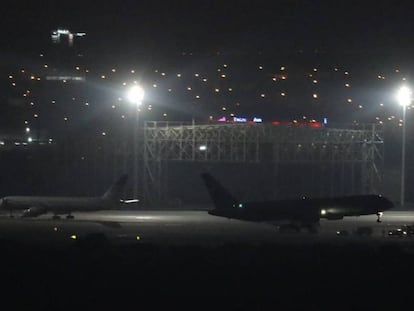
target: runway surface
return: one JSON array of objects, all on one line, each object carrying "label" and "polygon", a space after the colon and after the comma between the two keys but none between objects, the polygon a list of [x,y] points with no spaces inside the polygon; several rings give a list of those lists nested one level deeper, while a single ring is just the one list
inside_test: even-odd
[{"label": "runway surface", "polygon": [[[382,223],[377,223],[375,215],[355,217],[346,217],[342,220],[321,220],[318,234],[311,234],[306,231],[281,233],[274,224],[249,222],[230,219],[209,215],[206,210],[158,210],[117,211],[113,210],[83,213],[74,213],[74,219],[67,219],[63,217],[59,220],[53,220],[51,213],[34,218],[11,218],[5,213],[0,218],[0,238],[32,243],[60,244],[65,245],[91,234],[102,234],[112,243],[117,244],[129,243],[133,244],[176,245],[220,245],[228,243],[252,244],[269,243],[311,243],[332,242],[339,243],[353,241],[379,243],[392,241],[398,243],[409,243],[414,242],[414,237],[403,236],[397,237],[388,235],[388,231],[407,224],[414,224],[414,211],[389,211],[383,214]],[[366,231],[367,235],[359,234]]]},{"label": "runway surface", "polygon": [[[414,276],[414,236],[388,236],[388,231],[414,222],[414,211],[390,211],[385,213],[381,223],[376,223],[376,216],[351,217],[336,221],[321,220],[319,233],[311,234],[306,231],[295,233],[280,233],[275,225],[226,219],[210,215],[204,210],[153,210],[74,213],[75,219],[52,220],[50,214],[35,218],[10,218],[5,214],[0,216],[0,263],[3,284],[8,284],[3,301],[8,298],[17,309],[33,309],[33,305],[41,310],[84,307],[107,307],[109,302],[118,309],[133,305],[147,305],[152,309],[160,307],[181,308],[183,301],[192,308],[196,305],[208,310],[221,306],[231,310],[262,310],[266,309],[307,310],[401,309],[412,305],[412,280]],[[369,236],[357,235],[360,228],[373,230]],[[340,230],[347,230],[347,236],[336,234]]]}]

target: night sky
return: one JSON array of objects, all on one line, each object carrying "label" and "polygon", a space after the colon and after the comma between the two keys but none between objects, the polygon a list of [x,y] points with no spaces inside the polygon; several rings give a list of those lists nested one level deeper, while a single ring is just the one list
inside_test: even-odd
[{"label": "night sky", "polygon": [[233,51],[243,49],[315,49],[333,51],[359,51],[374,50],[403,52],[414,47],[411,39],[414,23],[411,12],[414,7],[411,1],[234,1],[64,1],[7,1],[2,3],[1,18],[3,36],[2,45],[13,50],[31,47],[39,47],[49,40],[50,30],[59,27],[65,27],[77,31],[86,31],[88,35],[88,44],[97,49],[118,52],[122,51],[141,50],[151,53],[163,51],[195,51],[222,50]]},{"label": "night sky", "polygon": [[[139,79],[146,89],[146,100],[143,117],[150,120],[188,120],[195,117],[202,121],[215,120],[223,115],[232,116],[263,117],[267,120],[320,119],[327,117],[334,121],[353,122],[390,122],[398,128],[402,122],[392,94],[402,82],[409,83],[414,69],[412,35],[414,31],[413,4],[409,1],[200,1],[5,1],[0,14],[2,33],[0,56],[1,82],[5,91],[1,94],[0,119],[2,126],[23,129],[27,126],[52,131],[65,129],[68,123],[83,130],[81,124],[97,124],[93,130],[99,134],[118,127],[119,120],[126,120],[130,114],[125,100],[123,105],[117,100],[125,94],[125,85]],[[51,31],[59,28],[68,29],[72,32],[86,32],[86,38],[75,39],[74,47],[52,44]],[[86,75],[86,82],[82,84],[46,83],[46,75]]]}]

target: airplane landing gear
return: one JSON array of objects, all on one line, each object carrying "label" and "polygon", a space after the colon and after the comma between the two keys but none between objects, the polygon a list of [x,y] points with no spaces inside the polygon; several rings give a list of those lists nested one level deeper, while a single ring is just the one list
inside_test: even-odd
[{"label": "airplane landing gear", "polygon": [[53,215],[52,219],[55,220],[59,220],[61,217],[58,215]]},{"label": "airplane landing gear", "polygon": [[69,213],[66,217],[66,219],[74,219],[74,216],[70,214]]},{"label": "airplane landing gear", "polygon": [[383,214],[383,212],[378,212],[377,215],[377,222],[380,223],[381,222],[381,218]]}]

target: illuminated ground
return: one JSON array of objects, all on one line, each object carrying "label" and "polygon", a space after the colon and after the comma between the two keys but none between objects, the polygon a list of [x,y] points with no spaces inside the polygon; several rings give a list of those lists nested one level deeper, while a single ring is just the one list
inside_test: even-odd
[{"label": "illuminated ground", "polygon": [[[234,220],[210,215],[206,211],[170,210],[143,210],[139,211],[103,211],[87,213],[74,213],[75,219],[69,220],[63,218],[59,220],[52,220],[50,213],[36,218],[21,218],[17,217],[11,219],[4,213],[0,219],[0,233],[2,238],[17,239],[22,241],[44,243],[70,243],[89,234],[103,233],[110,243],[119,244],[129,243],[133,244],[176,245],[222,245],[228,243],[252,244],[269,243],[315,243],[335,241],[357,241],[378,243],[384,241],[410,241],[410,237],[388,237],[388,231],[405,224],[414,224],[414,212],[408,211],[391,211],[385,213],[381,223],[377,223],[375,215],[355,217],[347,217],[342,220],[321,220],[319,234],[311,234],[304,230],[299,233],[292,232],[280,233],[275,225]],[[373,230],[369,236],[360,236],[357,231],[362,228],[369,228]],[[347,235],[338,235],[337,231],[346,231]]]},{"label": "illuminated ground", "polygon": [[[147,211],[103,211],[85,214],[76,212],[74,220],[51,220],[49,215],[32,219],[10,218],[6,215],[0,216],[0,266],[2,270],[2,282],[7,285],[3,293],[4,301],[10,300],[17,309],[60,309],[64,307],[74,309],[81,305],[95,308],[109,305],[123,310],[126,305],[177,308],[183,305],[192,307],[196,305],[211,310],[218,304],[231,310],[250,310],[278,308],[285,310],[302,309],[313,310],[332,309],[332,300],[336,301],[333,310],[354,310],[358,307],[379,309],[388,308],[399,309],[411,304],[414,254],[414,237],[389,237],[386,231],[414,222],[414,212],[386,212],[382,223],[377,224],[375,216],[348,218],[341,221],[321,221],[320,234],[298,233],[280,233],[274,226],[226,219],[208,215],[206,211]],[[371,236],[359,236],[354,232],[367,226],[373,229]],[[349,236],[337,236],[337,230],[348,230]]]}]

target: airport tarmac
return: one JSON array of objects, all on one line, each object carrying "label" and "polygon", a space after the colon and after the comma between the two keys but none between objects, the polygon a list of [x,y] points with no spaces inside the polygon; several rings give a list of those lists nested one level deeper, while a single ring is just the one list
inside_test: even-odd
[{"label": "airport tarmac", "polygon": [[406,224],[414,224],[414,211],[389,211],[384,213],[381,223],[377,223],[375,215],[352,217],[346,217],[341,220],[321,220],[318,234],[312,234],[306,231],[281,233],[274,224],[242,221],[209,215],[207,210],[111,210],[83,213],[73,213],[74,219],[63,218],[54,221],[51,214],[47,214],[34,218],[21,218],[16,215],[13,219],[4,213],[0,218],[0,238],[33,243],[61,244],[72,243],[78,239],[93,234],[100,234],[105,236],[110,243],[121,244],[130,243],[134,244],[175,245],[220,245],[228,243],[256,244],[265,243],[295,243],[336,242],[354,240],[377,242],[414,242],[414,236],[389,237],[387,232]]},{"label": "airport tarmac", "polygon": [[[288,310],[308,309],[313,310],[355,310],[356,306],[379,309],[411,306],[414,250],[414,237],[403,236],[391,237],[386,232],[402,225],[414,223],[414,211],[389,211],[384,214],[382,223],[376,223],[376,215],[353,217],[333,221],[321,220],[319,233],[312,234],[305,231],[297,233],[280,233],[275,225],[234,220],[209,215],[206,210],[124,210],[74,213],[75,219],[52,220],[50,214],[34,218],[11,218],[5,213],[0,218],[0,236],[2,280],[10,290],[10,295],[17,292],[18,297],[11,300],[22,309],[39,305],[44,309],[58,309],[71,303],[72,309],[77,306],[107,306],[111,296],[118,309],[121,302],[136,304],[148,303],[153,310],[155,303],[167,302],[169,308],[177,306],[177,301],[189,303],[192,307],[201,301],[210,310],[226,297],[226,306],[232,310],[260,310],[279,307]],[[366,237],[356,234],[358,228],[372,228],[372,234]],[[337,235],[337,230],[348,230],[349,236]],[[202,297],[193,303],[188,297]]]}]

